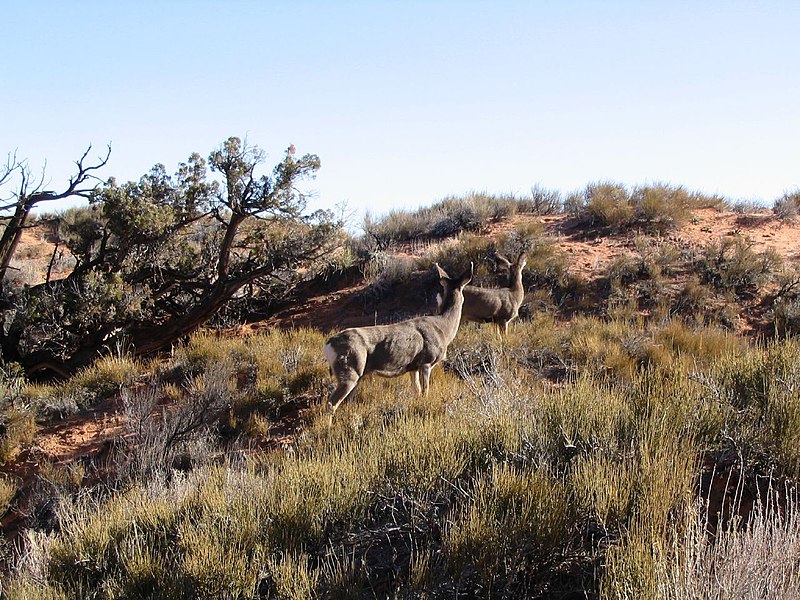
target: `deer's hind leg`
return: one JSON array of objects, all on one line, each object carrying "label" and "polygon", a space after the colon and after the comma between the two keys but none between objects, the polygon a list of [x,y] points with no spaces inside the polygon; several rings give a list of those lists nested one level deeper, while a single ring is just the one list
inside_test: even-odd
[{"label": "deer's hind leg", "polygon": [[429,390],[430,380],[430,376],[432,369],[434,365],[427,364],[420,367],[422,378],[422,394],[427,396]]},{"label": "deer's hind leg", "polygon": [[332,422],[333,416],[341,403],[354,395],[356,388],[360,379],[354,371],[342,374],[337,374],[337,386],[331,393],[328,399],[328,411]]},{"label": "deer's hind leg", "polygon": [[422,392],[422,388],[420,382],[420,374],[418,370],[413,371],[409,371],[409,374],[412,381],[413,386],[417,395],[420,395]]}]

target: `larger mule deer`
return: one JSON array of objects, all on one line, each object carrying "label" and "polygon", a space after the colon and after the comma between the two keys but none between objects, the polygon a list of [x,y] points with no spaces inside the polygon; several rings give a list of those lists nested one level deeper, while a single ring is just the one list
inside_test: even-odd
[{"label": "larger mule deer", "polygon": [[462,314],[462,320],[484,323],[494,323],[500,336],[507,334],[509,322],[516,318],[525,295],[522,280],[522,273],[527,261],[525,252],[522,252],[513,264],[507,258],[498,253],[496,257],[499,262],[509,269],[509,288],[490,288],[468,287],[464,289],[464,302]]},{"label": "larger mule deer", "polygon": [[431,369],[446,357],[446,350],[458,332],[464,300],[463,290],[473,277],[473,265],[458,278],[454,280],[436,264],[444,292],[442,309],[439,315],[422,316],[392,324],[345,329],[332,337],[324,344],[323,352],[337,383],[328,400],[330,418],[344,400],[352,396],[359,382],[366,374],[373,373],[387,377],[394,377],[409,373],[417,393],[428,393]]}]

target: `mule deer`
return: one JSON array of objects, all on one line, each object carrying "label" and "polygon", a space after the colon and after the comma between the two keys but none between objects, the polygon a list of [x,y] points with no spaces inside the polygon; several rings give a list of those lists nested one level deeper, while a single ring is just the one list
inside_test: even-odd
[{"label": "mule deer", "polygon": [[328,339],[323,348],[331,373],[337,379],[337,385],[330,395],[328,401],[331,420],[338,406],[346,399],[352,396],[360,380],[369,373],[387,377],[395,377],[409,372],[417,394],[428,392],[431,369],[446,357],[447,349],[458,331],[464,299],[463,290],[473,277],[473,265],[457,279],[453,279],[436,264],[444,292],[442,309],[439,315],[422,316],[392,324],[351,328],[344,330]]},{"label": "mule deer", "polygon": [[495,255],[499,262],[509,269],[509,288],[490,288],[468,287],[464,289],[464,303],[462,313],[462,320],[472,321],[482,323],[494,323],[500,336],[507,334],[509,322],[516,318],[525,295],[522,282],[522,271],[526,264],[526,255],[523,251],[513,263],[499,253]]}]

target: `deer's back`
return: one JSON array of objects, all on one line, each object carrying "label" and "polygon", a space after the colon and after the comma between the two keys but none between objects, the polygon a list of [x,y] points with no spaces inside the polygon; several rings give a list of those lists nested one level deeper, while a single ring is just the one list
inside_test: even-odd
[{"label": "deer's back", "polygon": [[482,288],[469,286],[464,289],[464,303],[462,311],[462,319],[474,321],[486,321],[498,318],[511,318],[515,311],[514,300],[511,290],[507,288]]},{"label": "deer's back", "polygon": [[441,360],[449,341],[444,339],[441,329],[433,317],[418,317],[401,323],[346,329],[330,338],[326,344],[332,351],[331,355],[337,357],[331,367],[335,369],[347,368],[355,370],[360,375],[372,372],[390,375],[397,375],[407,371],[417,370],[422,364],[432,364]]}]

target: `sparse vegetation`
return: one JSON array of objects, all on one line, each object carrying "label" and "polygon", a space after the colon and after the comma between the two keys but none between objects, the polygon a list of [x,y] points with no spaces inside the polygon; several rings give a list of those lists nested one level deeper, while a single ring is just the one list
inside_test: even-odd
[{"label": "sparse vegetation", "polygon": [[800,191],[795,191],[791,192],[787,192],[773,202],[773,212],[781,219],[787,221],[794,221],[797,217],[800,210]]},{"label": "sparse vegetation", "polygon": [[379,249],[386,249],[392,244],[419,239],[440,239],[454,236],[464,232],[479,232],[491,222],[512,217],[518,213],[539,215],[552,214],[558,211],[561,205],[560,193],[537,186],[532,189],[530,196],[497,196],[484,193],[474,192],[461,197],[448,197],[428,207],[413,212],[403,211],[393,211],[379,220],[367,215],[363,227],[367,240]]},{"label": "sparse vegetation", "polygon": [[[405,381],[366,379],[355,402],[343,404],[331,428],[313,407],[304,418],[304,433],[292,440],[292,452],[238,453],[264,435],[248,417],[278,423],[281,408],[303,396],[322,398],[328,377],[317,356],[322,335],[308,330],[231,339],[206,334],[194,336],[161,371],[162,387],[123,385],[131,434],[119,454],[125,457],[126,487],[110,496],[103,486],[64,497],[57,506],[58,529],[28,549],[8,589],[71,596],[107,589],[124,596],[143,589],[197,590],[191,594],[309,597],[347,588],[364,595],[376,585],[414,593],[528,596],[567,591],[658,597],[663,586],[675,586],[676,568],[690,539],[696,546],[694,491],[699,455],[719,453],[718,469],[727,469],[724,455],[732,442],[741,450],[736,463],[744,478],[771,471],[778,481],[791,481],[799,472],[800,419],[793,412],[800,344],[776,341],[766,352],[714,328],[692,328],[675,320],[657,328],[587,317],[561,326],[551,319],[518,323],[502,346],[483,329],[465,327],[457,338],[445,373],[433,379],[430,397],[415,399]],[[566,369],[560,387],[543,386],[533,352],[548,349]]]},{"label": "sparse vegetation", "polygon": [[[800,595],[797,573],[797,482],[800,477],[800,346],[797,273],[735,231],[702,248],[682,245],[674,229],[701,208],[719,208],[722,200],[662,184],[632,188],[600,182],[567,197],[537,187],[525,198],[469,194],[412,213],[398,212],[365,223],[365,236],[351,239],[303,272],[287,268],[285,284],[357,281],[370,325],[374,314],[403,290],[420,290],[431,300],[434,262],[455,272],[475,261],[477,284],[507,286],[508,275],[495,255],[527,256],[523,280],[528,304],[500,342],[490,329],[463,323],[426,397],[417,397],[405,379],[366,378],[329,426],[322,404],[334,383],[320,353],[327,332],[309,328],[270,329],[247,335],[201,331],[175,343],[169,355],[137,358],[123,336],[89,365],[61,381],[32,382],[8,360],[0,373],[0,512],[14,514],[21,536],[0,547],[6,565],[0,595],[10,598],[139,597],[194,598],[466,598],[592,597],[617,598],[762,597],[767,583],[776,598]],[[94,442],[84,455],[49,455],[36,445],[70,420],[105,418],[112,413],[120,434]],[[91,207],[63,216],[62,241],[86,260],[92,228],[103,219],[121,228],[128,209],[100,215]],[[102,277],[85,280],[83,292],[108,300],[116,311],[140,310],[148,295],[130,296],[120,281]],[[589,259],[564,250],[561,233],[597,246],[614,242],[613,257],[580,274],[574,264]],[[737,321],[746,319],[776,333],[774,339],[741,336]],[[154,203],[136,228],[158,227],[167,206]],[[30,481],[12,474],[32,456],[38,461]],[[124,189],[112,186],[105,192],[129,209]],[[218,237],[189,234],[194,249]],[[255,245],[263,232],[256,226],[244,233]],[[569,223],[553,235],[553,219]],[[574,218],[552,214],[566,208]],[[46,254],[33,247],[30,259]]]},{"label": "sparse vegetation", "polygon": [[753,293],[765,284],[767,278],[776,274],[782,263],[781,257],[773,250],[769,249],[760,253],[752,250],[752,243],[740,236],[722,238],[718,243],[711,243],[704,250],[697,264],[697,270],[704,282],[719,288],[736,292],[740,296]]},{"label": "sparse vegetation", "polygon": [[722,208],[726,206],[724,199],[695,192],[689,192],[683,188],[664,184],[657,184],[635,187],[630,190],[622,184],[611,182],[601,182],[588,185],[583,192],[576,192],[569,196],[564,206],[580,220],[585,221],[591,226],[604,227],[614,231],[636,227],[651,231],[663,231],[677,227],[689,220],[692,209],[707,208]]}]

